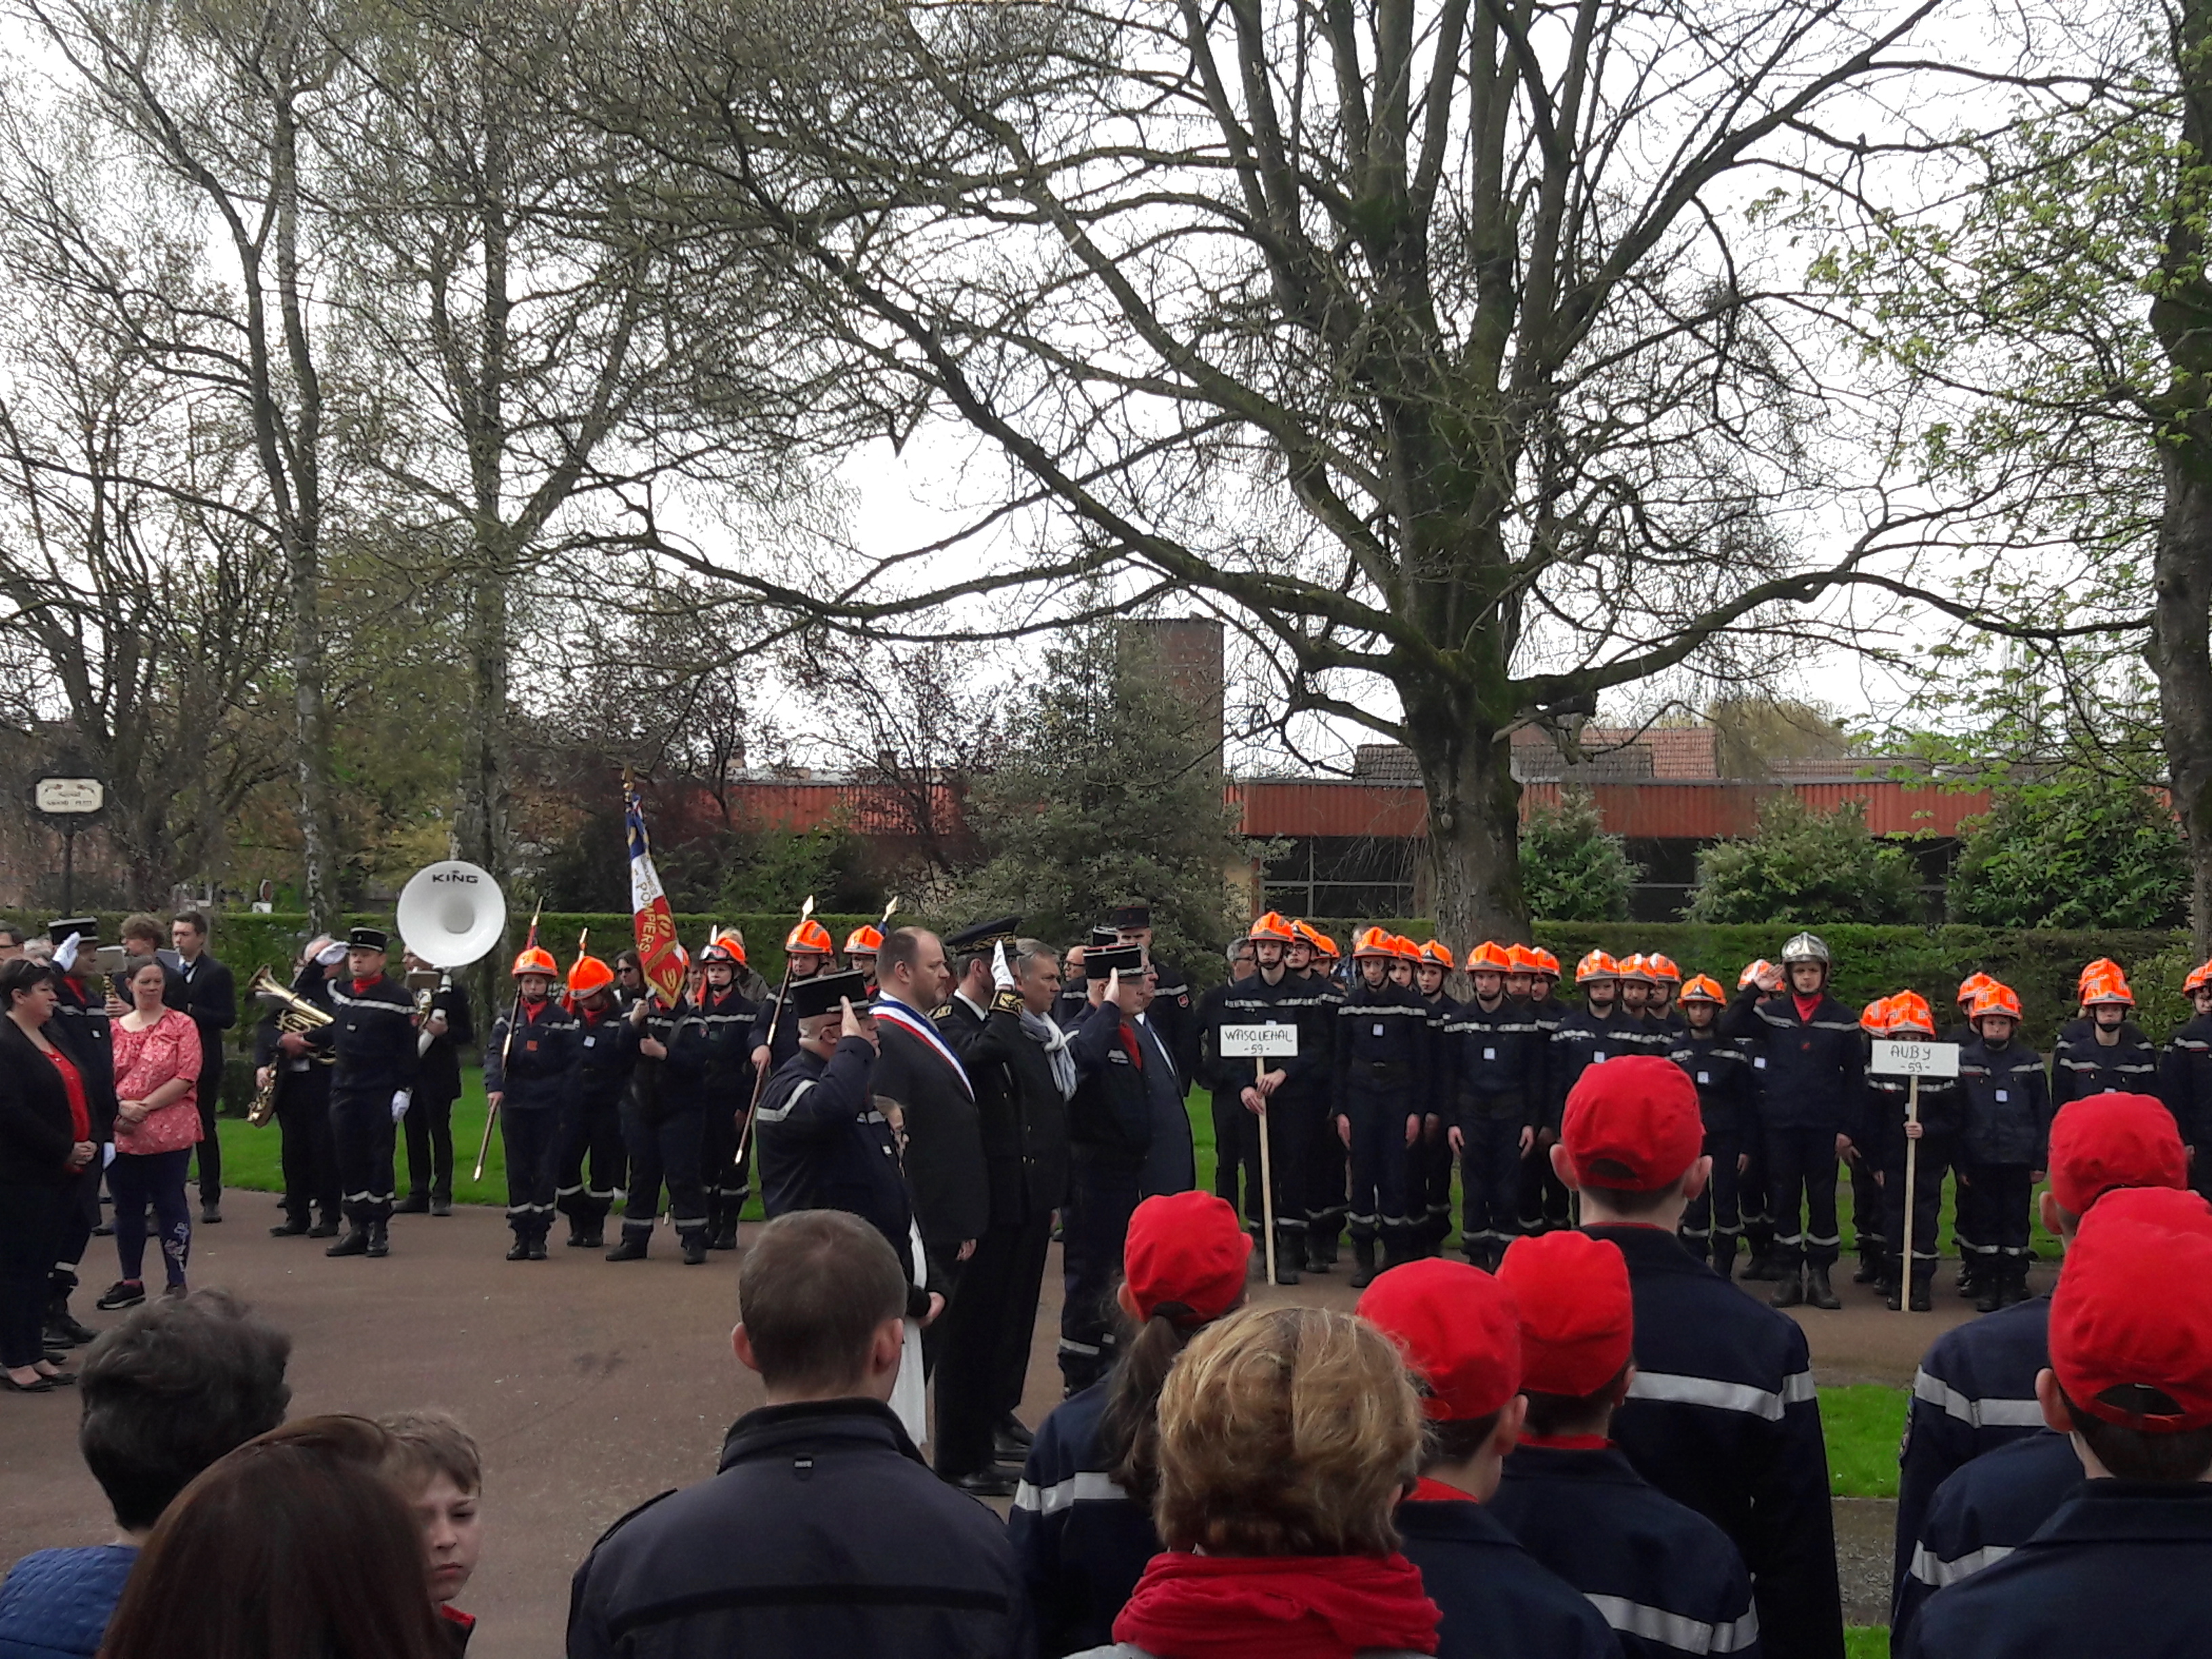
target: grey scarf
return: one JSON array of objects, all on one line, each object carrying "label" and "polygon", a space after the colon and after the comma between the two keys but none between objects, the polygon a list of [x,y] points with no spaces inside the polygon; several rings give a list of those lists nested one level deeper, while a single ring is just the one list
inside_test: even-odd
[{"label": "grey scarf", "polygon": [[1055,1084],[1065,1100],[1071,1099],[1077,1088],[1076,1072],[1066,1035],[1052,1019],[1024,1008],[1018,1015],[1024,1033],[1045,1048]]}]

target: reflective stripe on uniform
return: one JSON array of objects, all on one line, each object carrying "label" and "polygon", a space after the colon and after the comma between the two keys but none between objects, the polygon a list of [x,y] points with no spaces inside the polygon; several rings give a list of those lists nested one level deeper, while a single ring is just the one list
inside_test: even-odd
[{"label": "reflective stripe on uniform", "polygon": [[1019,1483],[1012,1502],[1013,1507],[1042,1515],[1052,1514],[1079,1502],[1102,1502],[1129,1498],[1129,1493],[1104,1472],[1084,1471],[1048,1486],[1037,1487],[1024,1480]]},{"label": "reflective stripe on uniform", "polygon": [[1696,1405],[1733,1411],[1779,1422],[1789,1405],[1815,1401],[1816,1390],[1810,1370],[1790,1375],[1778,1391],[1767,1391],[1751,1385],[1691,1376],[1638,1370],[1631,1384],[1628,1397]]},{"label": "reflective stripe on uniform", "polygon": [[1922,1369],[1917,1371],[1912,1389],[1916,1398],[1942,1409],[1946,1413],[1973,1427],[2037,1428],[2045,1425],[2041,1407],[2036,1399],[2002,1398],[1974,1400]]},{"label": "reflective stripe on uniform", "polygon": [[1697,1654],[1724,1654],[1740,1651],[1756,1644],[1759,1627],[1755,1609],[1747,1610],[1741,1619],[1723,1625],[1716,1625],[1617,1596],[1586,1593],[1586,1599],[1599,1610],[1610,1627],[1681,1651]]},{"label": "reflective stripe on uniform", "polygon": [[809,1090],[815,1086],[815,1079],[801,1080],[781,1106],[772,1109],[763,1107],[757,1111],[757,1120],[761,1122],[780,1122],[787,1119],[799,1097]]},{"label": "reflective stripe on uniform", "polygon": [[1912,1577],[1937,1589],[1960,1581],[2013,1553],[2015,1547],[1991,1545],[1966,1553],[1948,1562],[1939,1559],[1923,1543],[1916,1546],[1909,1571]]}]

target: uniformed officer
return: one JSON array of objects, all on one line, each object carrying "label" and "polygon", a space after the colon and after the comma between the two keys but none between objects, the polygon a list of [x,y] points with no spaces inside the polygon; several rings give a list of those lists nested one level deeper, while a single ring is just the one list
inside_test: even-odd
[{"label": "uniformed officer", "polygon": [[[1978,1297],[1982,1289],[1977,1279],[1984,1267],[1983,1243],[1973,1235],[1973,1206],[1964,1199],[1966,1177],[1962,1145],[1958,1170],[1960,1196],[1955,1206],[1954,1240],[1961,1261],[1955,1284],[1960,1295],[1970,1300]],[[1975,1040],[1977,1033],[1971,1019],[1971,1010],[1984,991],[1998,984],[1990,974],[1978,970],[1963,978],[1957,989],[1955,1000],[1960,1018],[1942,1032],[1940,1041],[1961,1048]]]},{"label": "uniformed officer", "polygon": [[859,999],[866,986],[862,975],[810,974],[792,987],[792,1019],[797,1050],[770,1078],[756,1115],[763,1204],[769,1219],[798,1210],[839,1208],[866,1218],[890,1243],[911,1284],[915,1276],[912,1209],[901,1168],[900,1126],[879,1110],[870,1085],[878,1045],[873,1019]]},{"label": "uniformed officer", "polygon": [[1935,1593],[2002,1559],[2031,1540],[2082,1484],[2083,1472],[2069,1437],[2043,1427],[1970,1462],[1947,1478],[1934,1493],[1906,1571],[1895,1589],[1889,1635],[1893,1652],[1902,1653],[1916,1616]]},{"label": "uniformed officer", "polygon": [[[1570,1214],[1569,1194],[1551,1167],[1548,1148],[1557,1141],[1554,1105],[1562,1096],[1553,1072],[1560,1059],[1555,1036],[1568,1011],[1557,994],[1561,966],[1555,954],[1540,947],[1515,947],[1524,951],[1529,972],[1528,997],[1531,1019],[1537,1030],[1541,1079],[1537,1087],[1545,1113],[1538,1132],[1536,1154],[1522,1162],[1522,1185],[1518,1206],[1519,1228],[1524,1237],[1567,1224]],[[1509,995],[1513,994],[1509,974]]]},{"label": "uniformed officer", "polygon": [[1422,959],[1416,970],[1416,987],[1429,1011],[1425,1031],[1431,1052],[1428,1097],[1423,1103],[1422,1135],[1407,1154],[1407,1214],[1413,1219],[1419,1255],[1434,1256],[1450,1231],[1450,1194],[1455,1157],[1447,1133],[1451,1078],[1440,1059],[1446,1039],[1442,1028],[1460,1006],[1447,988],[1458,961],[1451,948],[1432,939],[1420,946]]},{"label": "uniformed officer", "polygon": [[[1319,1028],[1323,1018],[1334,1019],[1333,1004],[1325,1007],[1317,988],[1289,970],[1288,956],[1297,939],[1285,918],[1270,910],[1253,922],[1247,935],[1255,947],[1254,975],[1234,984],[1219,1005],[1219,1025],[1290,1024],[1297,1030],[1298,1054],[1256,1066],[1237,1093],[1247,1114],[1238,1140],[1249,1169],[1258,1169],[1258,1135],[1267,1133],[1275,1188],[1278,1283],[1296,1284],[1305,1255],[1304,1171],[1301,1162],[1312,1139],[1297,1127],[1300,1113],[1313,1113],[1326,1118],[1330,1055]],[[1248,1213],[1248,1221],[1256,1224],[1260,1217]]]},{"label": "uniformed officer", "polygon": [[2212,1622],[2212,1206],[2195,1194],[2143,1189],[2109,1194],[2085,1218],[2060,1279],[2050,1318],[2050,1365],[2036,1379],[2044,1423],[2070,1437],[2087,1480],[2031,1540],[1995,1564],[1935,1594],[1909,1627],[1903,1659],[2022,1659],[2051,1654],[2180,1655],[2201,1652]]},{"label": "uniformed officer", "polygon": [[1759,1079],[1768,1194],[1778,1228],[1776,1244],[1781,1279],[1771,1301],[1779,1308],[1807,1304],[1830,1310],[1842,1306],[1829,1282],[1829,1270],[1841,1253],[1836,1201],[1836,1161],[1852,1153],[1863,1107],[1864,1053],[1858,1022],[1827,990],[1832,958],[1824,940],[1801,932],[1785,944],[1780,965],[1744,989],[1722,1018],[1723,1035],[1747,1041]]},{"label": "uniformed officer", "polygon": [[1393,1514],[1404,1555],[1420,1570],[1425,1591],[1443,1613],[1435,1650],[1441,1659],[1598,1659],[1621,1652],[1619,1642],[1600,1613],[1568,1583],[1531,1557],[1491,1510],[1505,1459],[1517,1442],[1527,1403],[1521,1396],[1522,1346],[1513,1297],[1493,1277],[1468,1264],[1427,1259],[1385,1273],[1362,1295],[1356,1311],[1395,1342],[1422,1388],[1429,1431],[1424,1440],[1421,1480]]},{"label": "uniformed officer", "polygon": [[1155,953],[1152,912],[1148,903],[1138,902],[1116,906],[1109,912],[1105,923],[1115,931],[1116,945],[1141,947],[1156,978],[1153,1000],[1145,1017],[1157,1029],[1174,1059],[1180,1076],[1187,1079],[1196,1076],[1200,1055],[1195,994],[1183,967]]},{"label": "uniformed officer", "polygon": [[[1295,1103],[1290,1119],[1306,1141],[1300,1156],[1301,1207],[1305,1226],[1303,1244],[1307,1271],[1327,1273],[1339,1260],[1348,1216],[1349,1157],[1336,1131],[1330,1099],[1333,1059],[1328,1046],[1336,1038],[1336,1010],[1347,991],[1331,971],[1339,957],[1334,941],[1308,921],[1299,918],[1291,923],[1295,938],[1285,957],[1289,973],[1312,1001],[1312,1031],[1321,1045],[1320,1066],[1309,1081],[1292,1085]],[[1399,954],[1394,947],[1393,972],[1397,970]]]},{"label": "uniformed officer", "polygon": [[278,1045],[288,1054],[304,1053],[309,1047],[327,1048],[334,1058],[330,1098],[334,1149],[349,1234],[326,1249],[326,1255],[383,1257],[389,1254],[387,1224],[393,1204],[395,1127],[408,1107],[419,1057],[412,997],[386,969],[389,939],[384,930],[363,927],[352,929],[348,938],[347,975],[330,986],[334,1023],[307,1036],[287,1032]]},{"label": "uniformed officer", "polygon": [[[621,1238],[605,1255],[610,1262],[645,1260],[665,1183],[671,1218],[686,1265],[702,1265],[707,1258],[708,1217],[700,1162],[702,1115],[708,1105],[705,1033],[689,995],[680,993],[672,1007],[649,992],[629,1010],[640,1061],[625,1106],[624,1139],[629,1162],[629,1180]],[[672,947],[689,975],[689,957],[679,945]]]},{"label": "uniformed officer", "polygon": [[1462,1194],[1462,1241],[1470,1263],[1492,1269],[1518,1229],[1522,1161],[1532,1153],[1544,1112],[1537,1094],[1544,1075],[1537,1028],[1526,1004],[1506,996],[1510,957],[1504,945],[1486,939],[1472,950],[1466,963],[1474,994],[1443,1024],[1440,1063],[1447,1073],[1449,1141],[1460,1158]]},{"label": "uniformed officer", "polygon": [[2156,1050],[2130,1016],[2136,1001],[2123,973],[2115,966],[2100,971],[2081,988],[2088,1027],[2077,1035],[2059,1040],[2051,1069],[2051,1099],[2053,1110],[2074,1100],[2108,1091],[2148,1093],[2155,1091],[2158,1066]]},{"label": "uniformed officer", "polygon": [[878,927],[865,923],[848,934],[842,947],[847,970],[860,973],[872,997],[877,983],[877,963],[883,943],[883,936]]},{"label": "uniformed officer", "polygon": [[[1926,1076],[1919,1079],[1917,1122],[1907,1121],[1911,1093],[1910,1079],[1869,1073],[1869,1130],[1874,1138],[1869,1161],[1877,1162],[1884,1176],[1880,1188],[1887,1255],[1883,1270],[1887,1304],[1893,1310],[1908,1303],[1913,1312],[1932,1310],[1932,1281],[1938,1259],[1939,1220],[1945,1175],[1956,1165],[1964,1122],[1964,1101],[1954,1079]],[[1892,1038],[1932,1040],[1935,1034],[1932,1008],[1917,993],[1905,992],[1889,1000],[1887,1024]],[[1903,1261],[1907,1147],[1917,1141],[1912,1223],[1913,1255],[1908,1283]]]},{"label": "uniformed officer", "polygon": [[708,1208],[707,1245],[712,1250],[735,1250],[738,1221],[750,1194],[750,1182],[735,1157],[756,1077],[744,1058],[760,1009],[744,993],[737,980],[746,966],[743,943],[720,934],[700,953],[704,981],[699,994],[698,1021],[705,1038],[705,1104],[702,1116],[701,1171]]},{"label": "uniformed officer", "polygon": [[[1259,1212],[1257,1168],[1247,1169],[1241,1158],[1246,1116],[1238,1097],[1249,1062],[1225,1060],[1217,1051],[1218,1033],[1222,1024],[1221,1006],[1231,987],[1254,972],[1253,945],[1249,939],[1239,939],[1225,949],[1227,979],[1202,994],[1194,1013],[1200,1049],[1198,1078],[1209,1091],[1216,1155],[1213,1192],[1240,1214]],[[1083,975],[1079,960],[1068,964],[1063,974],[1080,984]],[[1066,1001],[1065,993],[1055,1006],[1054,1018]]]},{"label": "uniformed officer", "polygon": [[623,1141],[622,1109],[636,1065],[636,1028],[625,1018],[612,970],[603,960],[586,954],[571,967],[567,981],[568,1001],[576,1023],[574,1061],[563,1107],[555,1204],[569,1219],[568,1247],[603,1249],[605,1222],[627,1178],[627,1155]]},{"label": "uniformed officer", "polygon": [[510,971],[518,988],[514,1003],[495,1022],[486,1048],[484,1076],[488,1103],[497,1111],[510,1194],[506,1218],[514,1237],[506,1259],[516,1261],[547,1259],[546,1241],[555,1214],[563,1109],[571,1092],[578,1021],[551,994],[558,969],[553,956],[542,947],[530,946],[518,955]]},{"label": "uniformed officer", "polygon": [[1873,1115],[1881,1097],[1863,1067],[1870,1061],[1874,1042],[1888,1038],[1892,999],[1885,996],[1866,1004],[1860,1016],[1863,1073],[1866,1091],[1862,1121],[1865,1132],[1848,1161],[1848,1173],[1853,1198],[1854,1243],[1859,1264],[1853,1275],[1853,1283],[1883,1285],[1889,1242],[1884,1232],[1884,1196],[1881,1163],[1875,1150],[1880,1127]]},{"label": "uniformed officer", "polygon": [[[450,1115],[462,1091],[460,1051],[476,1043],[471,1007],[466,987],[447,974],[433,993],[430,1014],[417,1035],[419,1062],[411,1103],[402,1123],[410,1191],[395,1206],[395,1213],[451,1214],[454,1157]],[[410,972],[434,969],[410,951],[403,958]]]},{"label": "uniformed officer", "polygon": [[[274,1073],[285,1219],[270,1229],[272,1237],[336,1237],[339,1231],[340,1194],[331,1133],[329,1098],[332,1056],[327,1048],[307,1048],[295,1054],[283,1051],[276,1014],[272,1010],[260,1021],[256,1032],[257,1087]],[[290,988],[295,994],[329,1012],[331,981],[345,970],[346,947],[325,934],[307,943]]]},{"label": "uniformed officer", "polygon": [[1768,1651],[1809,1659],[1841,1659],[1844,1643],[1826,1451],[1805,1332],[1792,1320],[1753,1301],[1694,1261],[1675,1236],[1689,1200],[1710,1179],[1698,1092],[1681,1068],[1659,1056],[1630,1055],[1590,1069],[1571,1097],[1553,1161],[1579,1193],[1584,1231],[1618,1245],[1627,1262],[1633,1298],[1638,1369],[1613,1425],[1613,1437],[1644,1480],[1716,1522],[1734,1540],[1752,1575],[1761,1638]]},{"label": "uniformed officer", "polygon": [[2207,1156],[2192,1170],[2192,1184],[2199,1192],[2212,1192],[2212,960],[2194,968],[2185,979],[2184,988],[2194,1013],[2174,1031],[2160,1057],[2158,1093],[2175,1115],[2183,1140],[2191,1146],[2208,1147]]},{"label": "uniformed officer", "polygon": [[[2046,1363],[2050,1297],[2039,1296],[1954,1328],[1932,1343],[1916,1372],[1900,1455],[1893,1589],[1901,1595],[1932,1496],[1954,1472],[1996,1449],[2033,1432],[2043,1423],[2034,1380]],[[2106,1095],[2072,1103],[2053,1120],[2050,1137],[2051,1187],[2038,1200],[2045,1229],[2063,1240],[2071,1239],[2084,1216],[2109,1191],[2141,1187],[2184,1188],[2188,1178],[2189,1156],[2161,1103],[2145,1096]]]},{"label": "uniformed officer", "polygon": [[2027,1298],[2031,1194],[2045,1165],[2050,1108],[2047,1081],[2040,1058],[2029,1045],[2015,1040],[2022,1011],[2016,993],[2000,983],[1983,992],[1972,1012],[1977,1037],[1960,1050],[1960,1086],[1965,1107],[1964,1147],[1973,1234],[1982,1256],[1977,1309],[1985,1313]]},{"label": "uniformed officer", "polygon": [[[750,1037],[752,1063],[757,1070],[774,1071],[797,1052],[797,1035],[793,1021],[777,1018],[778,998],[771,995],[757,1006]],[[821,923],[808,917],[794,927],[787,935],[785,945],[788,979],[792,985],[830,969],[834,963],[833,938]]]},{"label": "uniformed officer", "polygon": [[1668,1048],[1684,1035],[1685,1023],[1677,1006],[1684,978],[1680,965],[1663,953],[1648,953],[1644,960],[1651,976],[1645,1011],[1646,1022],[1662,1037],[1661,1046]]},{"label": "uniformed officer", "polygon": [[1350,1221],[1356,1264],[1352,1284],[1362,1289],[1376,1277],[1378,1237],[1387,1251],[1389,1266],[1411,1259],[1413,1252],[1405,1180],[1407,1151],[1419,1140],[1423,1104],[1430,1097],[1429,1007],[1415,989],[1391,983],[1389,971],[1398,956],[1386,930],[1370,926],[1357,938],[1352,952],[1357,980],[1336,1008],[1333,1112],[1339,1136],[1350,1154]]},{"label": "uniformed officer", "polygon": [[1593,950],[1578,961],[1575,977],[1583,1006],[1565,1011],[1553,1033],[1548,1070],[1552,1097],[1547,1122],[1556,1134],[1567,1097],[1587,1068],[1632,1051],[1637,1046],[1618,1006],[1622,968],[1613,957],[1601,950]]},{"label": "uniformed officer", "polygon": [[[1746,1281],[1778,1281],[1782,1274],[1774,1248],[1774,1218],[1768,1193],[1763,1117],[1752,1120],[1744,1133],[1742,1172],[1739,1182],[1738,1201],[1748,1257],[1741,1278]],[[1756,985],[1772,970],[1772,964],[1761,957],[1747,965],[1740,975],[1736,988],[1739,993]],[[1747,1066],[1753,1057],[1753,1040],[1737,1037],[1729,1039],[1743,1054]],[[1753,1099],[1756,1104],[1758,1078],[1754,1071]]]},{"label": "uniformed officer", "polygon": [[1669,1056],[1691,1079],[1697,1090],[1705,1134],[1704,1152],[1712,1162],[1712,1180],[1688,1205],[1681,1237],[1694,1259],[1708,1261],[1723,1279],[1731,1277],[1741,1231],[1739,1182],[1747,1160],[1747,1142],[1758,1133],[1758,1102],[1750,1058],[1741,1048],[1721,1036],[1717,1019],[1726,1000],[1719,983],[1701,974],[1684,986],[1680,1001],[1685,1028]]},{"label": "uniformed officer", "polygon": [[1617,999],[1622,1039],[1641,1052],[1663,1052],[1668,1045],[1664,1034],[1656,1026],[1650,1017],[1653,994],[1656,986],[1656,974],[1647,954],[1636,951],[1620,958]]},{"label": "uniformed officer", "polygon": [[1515,1241],[1504,1253],[1498,1279],[1513,1297],[1521,1326],[1525,1426],[1488,1508],[1539,1561],[1583,1593],[1607,1619],[1630,1659],[1703,1659],[1711,1655],[1755,1655],[1762,1652],[1749,1576],[1736,1547],[1714,1522],[1652,1487],[1607,1439],[1610,1425],[1635,1376],[1633,1303],[1626,1261],[1613,1243],[1565,1231]]},{"label": "uniformed officer", "polygon": [[[48,929],[58,975],[57,1009],[49,1030],[76,1065],[85,1088],[93,1141],[111,1144],[118,1110],[114,1076],[110,1005],[114,999],[107,981],[95,971],[98,927],[95,918],[83,917],[57,921]],[[44,1329],[66,1345],[90,1341],[97,1333],[76,1321],[67,1305],[78,1283],[77,1270],[100,1220],[100,1189],[106,1170],[98,1157],[70,1177],[62,1231],[51,1276]]]}]

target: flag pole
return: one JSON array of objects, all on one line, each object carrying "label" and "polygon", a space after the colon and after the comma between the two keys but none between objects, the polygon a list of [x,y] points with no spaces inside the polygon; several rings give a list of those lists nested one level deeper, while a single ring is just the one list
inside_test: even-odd
[{"label": "flag pole", "polygon": [[[776,1032],[788,999],[791,979],[790,953],[787,951],[781,981],[765,1045],[771,1050],[769,1060],[757,1068],[756,1082],[748,1103],[738,1123],[738,1139],[732,1164],[742,1177],[754,1115],[774,1063],[773,1052]],[[811,894],[805,901],[799,925],[802,928],[811,918],[816,901]]]},{"label": "flag pole", "polygon": [[[499,1110],[497,1103],[489,1103],[487,1121],[474,1170],[473,1179],[480,1182],[483,1178],[489,1146]],[[505,1036],[501,1047],[501,1066],[503,1080],[515,1026],[522,1007],[519,977]],[[542,896],[535,905],[525,948],[526,951],[535,946],[542,908]]]}]

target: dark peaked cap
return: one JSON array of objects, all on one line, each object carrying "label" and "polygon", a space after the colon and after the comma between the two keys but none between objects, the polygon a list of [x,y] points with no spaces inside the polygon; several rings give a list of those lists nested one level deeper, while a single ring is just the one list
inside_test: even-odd
[{"label": "dark peaked cap", "polygon": [[789,992],[793,1018],[799,1019],[838,1012],[841,999],[851,1000],[857,1012],[865,1012],[868,996],[866,977],[855,970],[830,975],[817,975],[793,982]]}]

